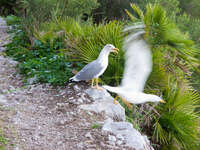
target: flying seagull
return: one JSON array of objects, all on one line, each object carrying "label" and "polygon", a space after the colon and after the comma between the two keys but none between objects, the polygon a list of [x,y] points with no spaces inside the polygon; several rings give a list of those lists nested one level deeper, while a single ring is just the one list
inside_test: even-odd
[{"label": "flying seagull", "polygon": [[[106,69],[108,65],[108,57],[110,53],[111,52],[118,53],[118,51],[119,49],[114,47],[112,44],[107,44],[101,51],[97,59],[91,62],[85,66],[84,67],[84,68],[77,73],[74,77],[70,78],[70,81],[74,81],[76,82],[84,80],[91,80],[92,78],[92,83],[91,87],[93,88],[100,89],[98,90],[102,89],[98,86],[98,77],[102,75]],[[96,87],[94,87],[94,80],[96,80]]]},{"label": "flying seagull", "polygon": [[[120,98],[130,107],[131,105],[128,103],[139,104],[147,102],[164,102],[161,98],[155,95],[142,93],[147,79],[152,70],[152,56],[151,51],[148,46],[144,40],[141,36],[141,35],[145,33],[144,30],[142,30],[130,35],[126,38],[124,43],[125,57],[125,67],[123,77],[120,86],[116,87],[106,86],[108,85],[106,85],[102,87],[111,92],[117,93]],[[116,97],[114,101],[115,105],[116,103]]]}]

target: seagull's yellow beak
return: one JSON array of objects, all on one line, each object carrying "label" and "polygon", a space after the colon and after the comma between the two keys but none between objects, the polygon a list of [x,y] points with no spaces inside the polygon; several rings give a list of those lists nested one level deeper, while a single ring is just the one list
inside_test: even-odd
[{"label": "seagull's yellow beak", "polygon": [[112,52],[117,53],[118,53],[119,49],[118,48],[114,48],[113,47]]},{"label": "seagull's yellow beak", "polygon": [[167,103],[165,101],[161,99],[160,102],[163,103]]}]

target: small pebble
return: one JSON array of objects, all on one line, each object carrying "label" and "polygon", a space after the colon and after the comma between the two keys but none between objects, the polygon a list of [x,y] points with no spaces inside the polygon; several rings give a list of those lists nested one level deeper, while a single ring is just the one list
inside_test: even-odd
[{"label": "small pebble", "polygon": [[120,140],[119,139],[116,143],[117,145],[121,145],[123,142]]},{"label": "small pebble", "polygon": [[111,141],[115,142],[116,141],[116,137],[111,135],[109,135],[108,138],[109,141]]},{"label": "small pebble", "polygon": [[89,132],[84,136],[90,139],[94,139],[93,138],[90,132]]}]

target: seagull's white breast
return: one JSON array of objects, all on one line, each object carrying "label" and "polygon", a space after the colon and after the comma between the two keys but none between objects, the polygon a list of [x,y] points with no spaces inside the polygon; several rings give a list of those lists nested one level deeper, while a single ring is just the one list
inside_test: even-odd
[{"label": "seagull's white breast", "polygon": [[101,64],[102,70],[99,72],[100,73],[95,76],[97,78],[104,73],[108,65],[108,58],[105,58],[100,61],[100,66]]}]

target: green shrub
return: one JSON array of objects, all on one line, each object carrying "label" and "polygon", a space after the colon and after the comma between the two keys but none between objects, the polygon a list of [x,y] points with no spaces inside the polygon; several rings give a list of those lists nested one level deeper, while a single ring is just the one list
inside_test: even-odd
[{"label": "green shrub", "polygon": [[13,37],[13,41],[9,44],[7,46],[6,55],[11,56],[16,60],[21,62],[18,66],[20,73],[24,75],[26,80],[29,78],[35,78],[34,82],[49,83],[53,85],[64,85],[73,74],[72,73],[71,64],[68,57],[62,53],[61,49],[65,48],[64,44],[61,39],[63,38],[57,38],[57,37],[50,42],[48,38],[46,42],[43,42],[39,40],[35,40],[34,42],[34,46],[32,47],[27,39],[27,35],[24,31],[20,29],[16,29],[15,36]]},{"label": "green shrub", "polygon": [[200,41],[200,36],[199,31],[200,33],[200,28],[199,23],[200,25],[200,19],[195,19],[185,13],[184,14],[177,17],[177,24],[182,31],[187,31],[193,40],[197,42],[197,45]]},{"label": "green shrub", "polygon": [[20,23],[21,22],[19,17],[12,15],[6,17],[6,21],[8,25],[15,25]]},{"label": "green shrub", "polygon": [[0,150],[4,150],[6,145],[7,145],[8,141],[7,140],[2,133],[2,130],[0,128]]},{"label": "green shrub", "polygon": [[[161,6],[148,4],[145,13],[138,7],[132,3],[132,7],[138,17],[137,18],[129,12],[127,12],[134,23],[139,21],[144,23],[146,32],[144,37],[151,46],[153,55],[153,70],[149,78],[144,92],[150,93],[154,93],[158,95],[162,95],[163,99],[168,103],[156,106],[154,111],[150,112],[151,116],[150,120],[150,124],[142,122],[139,122],[139,126],[142,126],[142,129],[152,136],[155,142],[160,144],[160,149],[166,149],[170,150],[181,149],[186,150],[191,149],[195,150],[199,148],[200,140],[199,141],[200,136],[198,131],[199,121],[199,115],[196,111],[199,107],[198,102],[200,97],[189,85],[188,77],[194,70],[194,63],[199,63],[195,57],[197,53],[193,46],[193,42],[189,39],[187,35],[182,33],[170,19],[166,15],[165,11]],[[149,130],[143,127],[151,128]],[[152,127],[154,131],[152,134]]]},{"label": "green shrub", "polygon": [[[113,55],[109,56],[109,65],[105,73],[103,74],[102,79],[107,83],[111,83],[117,85],[122,77],[123,69],[123,64],[124,62],[122,46],[123,42],[123,34],[121,33],[122,29],[122,24],[115,21],[105,24],[95,25],[82,23],[73,19],[68,18],[68,19],[55,22],[45,23],[45,25],[41,25],[40,31],[36,33],[38,39],[45,41],[47,37],[51,37],[56,35],[55,32],[64,32],[64,36],[66,48],[66,53],[70,58],[71,61],[77,61],[84,62],[85,64],[90,62],[96,59],[104,46],[109,43],[120,49],[118,55]],[[112,76],[109,75],[112,74]]]},{"label": "green shrub", "polygon": [[162,148],[172,150],[181,148],[182,149],[186,150],[190,149],[194,149],[195,150],[199,148],[200,144],[200,134],[198,131],[199,123],[199,115],[196,111],[199,107],[198,102],[199,104],[200,97],[197,92],[196,92],[189,87],[184,82],[184,81],[181,83],[171,82],[167,85],[163,95],[163,98],[168,102],[164,105],[158,106],[157,109],[161,115],[154,118],[155,120],[155,124],[154,137],[157,142],[159,141],[162,145]]},{"label": "green shrub", "polygon": [[73,74],[72,75],[71,63],[69,63],[69,59],[65,56],[62,54],[57,54],[59,55],[53,54],[52,54],[47,57],[46,57],[31,59],[18,65],[18,67],[21,73],[25,75],[26,75],[26,79],[29,78],[34,78],[34,82],[37,83],[37,82],[44,83],[49,83],[53,85],[64,85],[69,79]]}]

